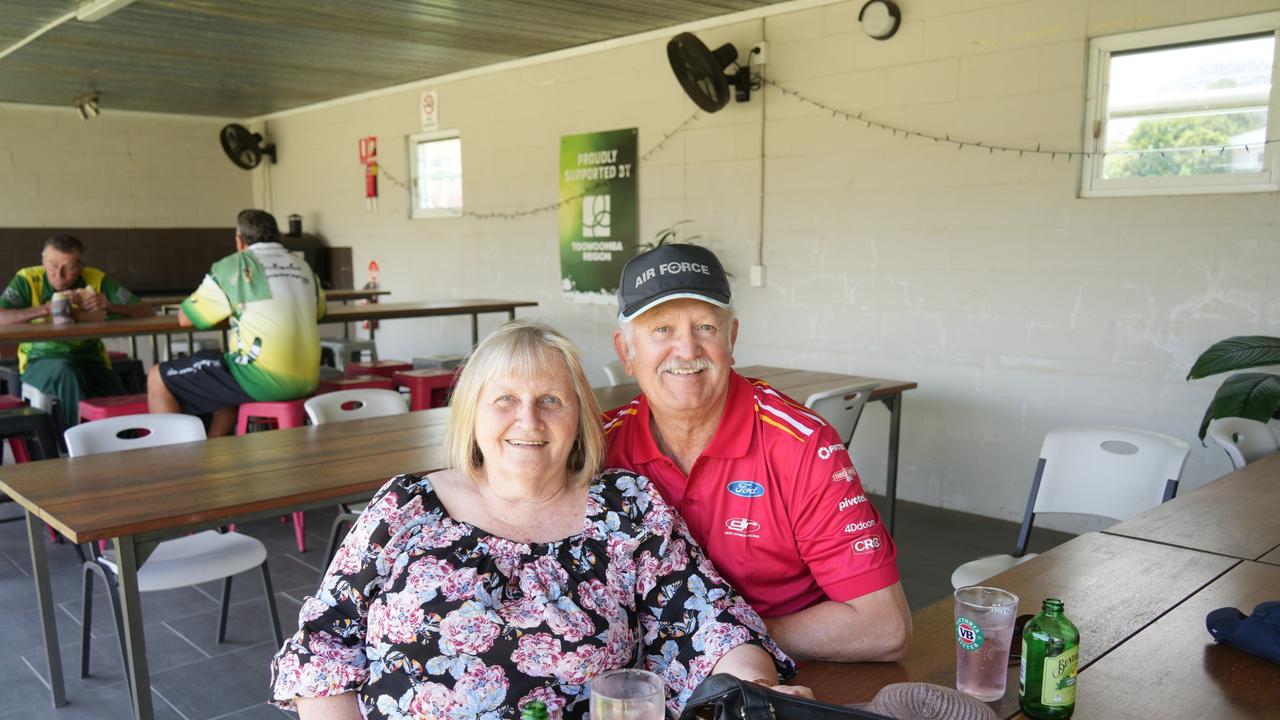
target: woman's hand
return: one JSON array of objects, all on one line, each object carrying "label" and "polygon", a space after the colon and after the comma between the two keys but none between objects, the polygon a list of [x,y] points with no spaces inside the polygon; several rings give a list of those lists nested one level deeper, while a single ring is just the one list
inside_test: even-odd
[{"label": "woman's hand", "polygon": [[805,686],[795,685],[772,685],[768,689],[781,693],[809,699],[816,699],[811,689]]}]

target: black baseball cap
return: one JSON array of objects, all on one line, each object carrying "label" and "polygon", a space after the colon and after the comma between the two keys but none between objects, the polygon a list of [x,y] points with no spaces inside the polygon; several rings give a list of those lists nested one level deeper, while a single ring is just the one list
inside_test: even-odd
[{"label": "black baseball cap", "polygon": [[1247,616],[1234,607],[1220,608],[1209,613],[1206,618],[1207,629],[1217,642],[1230,645],[1280,665],[1280,601],[1271,601],[1258,604],[1251,615]]},{"label": "black baseball cap", "polygon": [[627,262],[622,272],[618,293],[620,320],[629,321],[646,311],[666,301],[682,298],[698,299],[722,308],[731,308],[731,290],[724,270],[717,257],[708,248],[690,244],[667,244],[637,255]]}]

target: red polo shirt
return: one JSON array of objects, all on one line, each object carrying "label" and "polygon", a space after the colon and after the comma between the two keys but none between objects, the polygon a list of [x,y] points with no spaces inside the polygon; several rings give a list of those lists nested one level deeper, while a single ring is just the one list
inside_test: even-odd
[{"label": "red polo shirt", "polygon": [[825,600],[848,601],[897,582],[896,548],[866,496],[846,450],[833,428],[817,415],[760,380],[748,379],[732,372],[725,411],[715,436],[694,464],[689,478],[657,448],[651,433],[649,404],[643,395],[604,414],[609,448],[607,466],[630,469],[651,479],[667,501],[681,512],[693,536],[721,572],[765,618],[791,614]]}]

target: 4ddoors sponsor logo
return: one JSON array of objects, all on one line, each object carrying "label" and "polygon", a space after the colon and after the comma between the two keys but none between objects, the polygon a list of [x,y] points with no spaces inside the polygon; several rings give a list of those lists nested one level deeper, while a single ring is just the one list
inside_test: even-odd
[{"label": "4ddoors sponsor logo", "polygon": [[874,552],[878,550],[883,546],[880,537],[876,535],[872,535],[856,539],[851,542],[851,546],[853,554],[865,554]]},{"label": "4ddoors sponsor logo", "polygon": [[877,525],[877,520],[866,520],[857,522],[850,523],[845,526],[843,532],[846,534],[853,534],[868,529]]},{"label": "4ddoors sponsor logo", "polygon": [[827,446],[818,448],[817,453],[818,458],[822,460],[826,460],[830,458],[833,453],[846,449],[843,443],[837,443]]},{"label": "4ddoors sponsor logo", "polygon": [[850,498],[848,497],[841,500],[837,509],[842,512],[848,508],[866,502],[867,499],[865,494],[861,494]]},{"label": "4ddoors sponsor logo", "polygon": [[762,496],[766,493],[764,486],[756,482],[747,480],[739,480],[728,483],[727,488],[728,492],[736,496],[746,498],[754,498]]},{"label": "4ddoors sponsor logo", "polygon": [[738,537],[751,538],[759,538],[760,523],[756,521],[746,518],[730,518],[724,522],[726,529],[725,534]]}]

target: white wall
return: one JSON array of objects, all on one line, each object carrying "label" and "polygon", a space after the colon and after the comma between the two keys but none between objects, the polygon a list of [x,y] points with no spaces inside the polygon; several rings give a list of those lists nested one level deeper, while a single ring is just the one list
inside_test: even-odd
[{"label": "white wall", "polygon": [[[1047,428],[1072,423],[1135,425],[1176,435],[1193,443],[1183,487],[1193,487],[1230,469],[1223,454],[1196,441],[1197,422],[1217,382],[1182,380],[1196,355],[1213,341],[1237,333],[1280,333],[1276,194],[1080,200],[1076,196],[1078,162],[993,155],[871,132],[772,91],[697,121],[640,169],[641,237],[688,218],[733,271],[742,332],[736,360],[913,380],[921,386],[906,396],[899,497],[1005,518],[1020,518],[1040,442]],[[846,2],[698,31],[707,44],[770,42],[769,77],[830,105],[914,130],[1009,145],[1079,147],[1087,37],[1274,9],[1280,2],[904,0],[905,26],[888,43],[867,40],[856,24],[859,2]],[[395,301],[489,296],[537,300],[535,312],[575,338],[592,368],[607,360],[615,309],[568,304],[560,299],[555,214],[514,220],[407,220],[407,194],[384,177],[380,209],[366,210],[356,139],[377,134],[383,167],[401,180],[407,176],[404,138],[417,130],[419,88],[408,89],[267,119],[269,134],[281,147],[281,164],[255,174],[255,196],[282,216],[297,212],[332,244],[354,246],[356,268],[376,258]],[[438,84],[442,128],[459,128],[463,138],[466,208],[475,211],[528,209],[557,201],[558,138],[573,133],[639,126],[642,153],[694,112],[665,62],[663,39]],[[470,335],[466,319],[389,322],[378,339],[384,357],[465,351]],[[872,490],[883,488],[886,413],[869,410],[854,446],[854,459]],[[759,236],[762,124],[764,135],[764,288],[745,287]]]},{"label": "white wall", "polygon": [[111,111],[108,105],[97,118],[82,122],[75,109],[0,104],[0,226],[61,228],[78,227],[128,228],[137,227],[232,227],[236,212],[250,204],[252,185],[249,174],[233,166],[224,155],[218,141],[218,129],[228,121],[222,119]]}]

